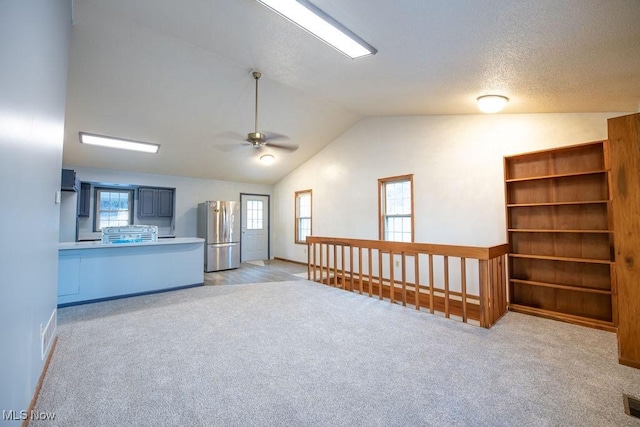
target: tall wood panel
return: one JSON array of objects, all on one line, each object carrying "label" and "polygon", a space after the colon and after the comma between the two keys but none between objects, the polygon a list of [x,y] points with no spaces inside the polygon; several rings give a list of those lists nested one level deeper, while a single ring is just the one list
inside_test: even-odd
[{"label": "tall wood panel", "polygon": [[611,219],[611,209],[609,164],[606,140],[590,143],[505,157],[504,161],[507,223],[510,249],[508,266],[509,270],[509,310],[521,312],[613,331],[617,324],[613,225]]},{"label": "tall wood panel", "polygon": [[620,363],[638,368],[640,368],[640,113],[608,120],[613,201],[613,218],[618,238],[615,244],[615,251],[618,267],[617,273],[619,325],[618,329],[619,357]]}]

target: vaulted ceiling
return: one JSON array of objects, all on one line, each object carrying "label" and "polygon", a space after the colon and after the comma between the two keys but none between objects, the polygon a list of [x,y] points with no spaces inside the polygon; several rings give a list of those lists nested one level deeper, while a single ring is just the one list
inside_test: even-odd
[{"label": "vaulted ceiling", "polygon": [[[64,164],[249,182],[274,183],[322,149],[364,116],[477,114],[476,97],[492,92],[510,97],[505,113],[607,112],[637,112],[640,104],[640,0],[333,0],[311,0],[314,4],[379,50],[375,56],[351,60],[253,0],[74,0],[64,153]],[[254,93],[253,68],[265,74],[260,81],[260,129],[286,135],[299,149],[292,153],[265,147],[258,150],[240,144],[247,133],[253,131]],[[79,130],[162,144],[157,156],[81,145],[78,140]],[[263,167],[256,159],[269,151],[277,157],[271,167]]]}]

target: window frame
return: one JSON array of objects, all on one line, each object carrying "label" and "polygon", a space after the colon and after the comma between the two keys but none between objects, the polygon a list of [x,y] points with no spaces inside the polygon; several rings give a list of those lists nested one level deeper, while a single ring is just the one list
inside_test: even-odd
[{"label": "window frame", "polygon": [[[411,237],[410,242],[414,243],[415,239],[414,220],[415,216],[414,201],[414,189],[413,178],[414,174],[407,174],[397,176],[382,178],[378,178],[378,216],[379,240],[384,241],[395,241],[386,239],[386,231],[385,227],[387,222],[386,219],[389,217],[397,217],[400,215],[386,215],[386,186],[388,183],[409,182],[410,190],[411,204],[410,202],[411,211],[409,215],[410,219],[410,227]],[[406,217],[406,215],[401,215],[401,217]]]},{"label": "window frame", "polygon": [[129,199],[128,206],[128,225],[133,225],[134,217],[134,208],[135,200],[134,189],[130,188],[103,186],[95,186],[94,189],[93,222],[93,232],[99,232],[103,229],[100,226],[100,192],[108,192],[127,193]]},{"label": "window frame", "polygon": [[[306,244],[306,240],[299,240],[300,224],[300,220],[305,219],[309,219],[309,235],[312,235],[313,225],[313,197],[311,188],[306,190],[295,191],[294,196],[294,243],[299,244]],[[299,202],[301,197],[307,195],[309,196],[310,208],[310,217],[301,217],[300,214]]]}]

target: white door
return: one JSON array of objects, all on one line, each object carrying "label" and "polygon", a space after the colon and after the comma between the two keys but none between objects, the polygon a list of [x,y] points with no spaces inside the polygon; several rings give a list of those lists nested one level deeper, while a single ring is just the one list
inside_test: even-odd
[{"label": "white door", "polygon": [[241,194],[242,215],[241,246],[241,262],[268,259],[269,231],[269,196]]}]

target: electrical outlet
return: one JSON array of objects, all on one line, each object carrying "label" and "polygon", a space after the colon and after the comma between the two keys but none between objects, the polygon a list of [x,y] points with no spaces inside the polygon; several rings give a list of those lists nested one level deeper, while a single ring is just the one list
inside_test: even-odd
[{"label": "electrical outlet", "polygon": [[307,249],[305,246],[303,249],[303,253],[306,254],[307,253]]},{"label": "electrical outlet", "polygon": [[399,260],[395,260],[395,267],[400,267],[400,262]]}]

